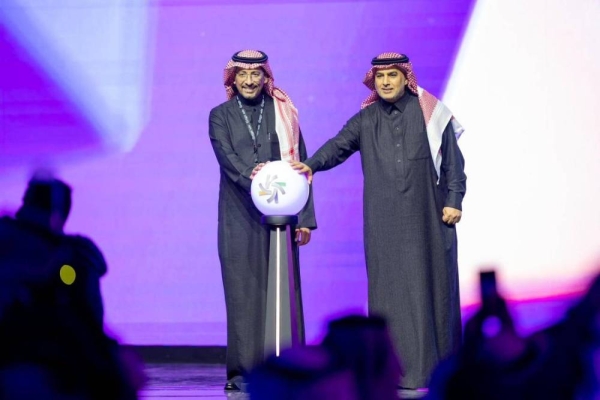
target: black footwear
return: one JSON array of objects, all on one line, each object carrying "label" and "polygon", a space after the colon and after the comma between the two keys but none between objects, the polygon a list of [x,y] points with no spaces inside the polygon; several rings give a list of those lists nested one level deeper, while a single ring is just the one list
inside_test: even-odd
[{"label": "black footwear", "polygon": [[229,382],[229,381],[225,384],[224,389],[226,391],[238,391],[242,390],[233,382]]},{"label": "black footwear", "polygon": [[242,391],[244,388],[244,380],[242,376],[237,375],[230,379],[228,379],[226,384],[225,385],[224,390],[227,391]]}]

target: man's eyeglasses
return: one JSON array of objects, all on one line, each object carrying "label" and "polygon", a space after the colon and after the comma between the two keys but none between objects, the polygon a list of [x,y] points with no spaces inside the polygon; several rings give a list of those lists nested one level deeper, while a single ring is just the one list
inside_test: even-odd
[{"label": "man's eyeglasses", "polygon": [[236,73],[236,77],[245,81],[249,76],[252,81],[256,81],[260,80],[263,76],[264,75],[260,72],[256,71],[249,73],[243,71]]}]

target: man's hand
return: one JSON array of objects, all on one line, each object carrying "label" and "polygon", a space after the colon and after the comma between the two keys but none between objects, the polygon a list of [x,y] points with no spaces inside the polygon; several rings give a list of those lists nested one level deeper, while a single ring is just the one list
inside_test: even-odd
[{"label": "man's hand", "polygon": [[290,163],[293,169],[297,171],[298,173],[305,174],[307,178],[309,184],[311,184],[313,174],[312,169],[305,164],[301,162],[295,161],[290,161]]},{"label": "man's hand", "polygon": [[462,214],[461,210],[456,209],[451,207],[444,207],[443,210],[443,214],[442,218],[443,222],[449,225],[454,225],[460,221],[461,219]]},{"label": "man's hand", "polygon": [[250,176],[251,181],[255,176],[266,164],[267,163],[258,163],[254,168]]},{"label": "man's hand", "polygon": [[311,230],[308,228],[297,228],[295,231],[296,235],[295,239],[299,246],[305,245],[310,242],[311,234]]}]

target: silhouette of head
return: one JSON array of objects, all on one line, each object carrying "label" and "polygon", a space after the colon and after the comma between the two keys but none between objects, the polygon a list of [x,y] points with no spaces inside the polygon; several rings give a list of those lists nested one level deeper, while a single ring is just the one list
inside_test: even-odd
[{"label": "silhouette of head", "polygon": [[402,373],[402,369],[389,334],[386,320],[378,316],[362,316],[354,315],[338,319],[330,322],[327,334],[323,341],[323,346],[331,352],[341,367],[349,367],[354,373],[360,395],[362,399],[376,398],[381,400],[397,398],[397,387]]},{"label": "silhouette of head", "polygon": [[29,182],[22,200],[23,204],[17,213],[17,219],[21,219],[44,227],[56,232],[62,232],[71,208],[71,188],[64,182],[50,176],[37,174]]},{"label": "silhouette of head", "polygon": [[302,347],[283,350],[278,357],[274,355],[270,357],[252,371],[249,377],[249,393],[252,400],[282,399],[297,400],[305,399],[320,400],[338,399],[343,400],[358,400],[352,372],[348,369],[339,369],[334,364],[330,353],[320,347]]}]

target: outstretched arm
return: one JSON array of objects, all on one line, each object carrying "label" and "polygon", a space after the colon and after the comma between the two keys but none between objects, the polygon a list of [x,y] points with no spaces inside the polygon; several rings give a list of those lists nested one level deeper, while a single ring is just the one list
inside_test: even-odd
[{"label": "outstretched arm", "polygon": [[312,181],[312,175],[318,171],[324,171],[333,168],[347,160],[352,154],[360,149],[361,113],[359,113],[350,119],[338,134],[334,137],[330,139],[311,157],[302,163],[298,162],[292,162],[292,167],[300,173],[306,174],[310,184]]}]

